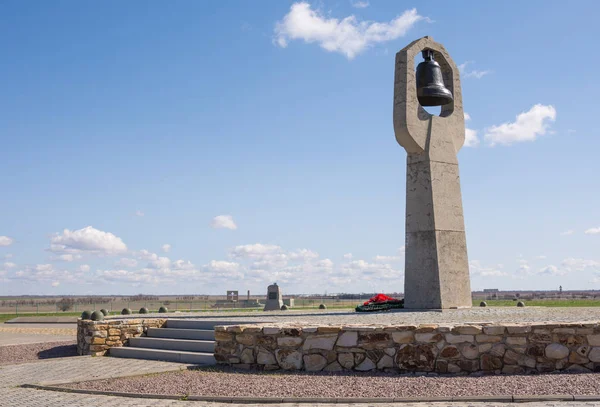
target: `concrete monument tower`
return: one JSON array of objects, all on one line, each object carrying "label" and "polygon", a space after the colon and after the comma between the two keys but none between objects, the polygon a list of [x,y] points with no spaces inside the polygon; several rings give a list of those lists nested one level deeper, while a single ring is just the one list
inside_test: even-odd
[{"label": "concrete monument tower", "polygon": [[267,291],[267,298],[265,306],[263,310],[265,311],[280,310],[283,304],[282,293],[279,286],[275,283],[268,286]]},{"label": "concrete monument tower", "polygon": [[[405,309],[442,309],[471,307],[472,302],[457,154],[465,141],[465,129],[459,73],[456,65],[442,45],[433,41],[432,37],[425,37],[411,43],[396,54],[393,119],[396,141],[407,151],[405,275]],[[429,114],[421,105],[431,106],[442,105],[440,116]],[[422,53],[425,60],[414,73],[415,58]]]}]

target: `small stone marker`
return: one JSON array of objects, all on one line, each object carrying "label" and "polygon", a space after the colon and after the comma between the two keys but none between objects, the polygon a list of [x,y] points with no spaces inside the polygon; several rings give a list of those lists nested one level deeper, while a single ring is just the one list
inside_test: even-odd
[{"label": "small stone marker", "polygon": [[283,305],[282,293],[276,282],[272,285],[268,286],[267,293],[267,299],[266,304],[264,308],[264,311],[280,310]]}]

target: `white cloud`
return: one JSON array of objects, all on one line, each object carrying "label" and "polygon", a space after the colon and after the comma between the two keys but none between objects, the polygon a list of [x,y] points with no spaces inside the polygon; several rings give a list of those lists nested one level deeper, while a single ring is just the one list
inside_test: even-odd
[{"label": "white cloud", "polygon": [[548,257],[544,255],[538,255],[540,256],[535,256],[535,259],[542,260],[540,259],[545,259]]},{"label": "white cloud", "polygon": [[96,274],[98,278],[105,281],[123,283],[121,282],[132,283],[133,285],[148,284],[156,284],[165,282],[165,280],[159,276],[145,272],[131,271],[119,269],[117,270],[98,270]]},{"label": "white cloud", "polygon": [[14,263],[10,262],[6,262],[3,264],[3,268],[6,269],[16,268],[14,267],[18,266]]},{"label": "white cloud", "polygon": [[370,4],[369,1],[353,1],[355,2],[351,2],[352,7],[360,9],[369,7]]},{"label": "white cloud", "polygon": [[138,209],[135,213],[136,216],[141,217],[145,216],[145,213],[143,211],[139,210]]},{"label": "white cloud", "polygon": [[463,78],[473,78],[480,79],[484,76],[489,74],[493,71],[489,70],[475,70],[467,71],[467,65],[471,64],[475,61],[467,61],[458,66],[460,72]]},{"label": "white cloud", "polygon": [[568,271],[564,269],[560,269],[557,267],[553,265],[549,265],[540,269],[539,272],[541,274],[552,275],[556,275],[561,276],[567,274]]},{"label": "white cloud", "polygon": [[163,244],[161,248],[163,252],[168,253],[170,251],[171,247],[171,245],[169,244]]},{"label": "white cloud", "polygon": [[477,131],[472,129],[466,128],[465,129],[465,139],[464,146],[467,147],[475,147],[479,145],[479,140],[477,136]]},{"label": "white cloud", "polygon": [[294,251],[290,252],[288,256],[290,260],[304,260],[315,259],[319,257],[319,254],[310,250],[306,249],[301,249]]},{"label": "white cloud", "polygon": [[256,243],[258,244],[239,245],[230,250],[230,256],[236,258],[242,257],[243,258],[253,258],[257,259],[266,256],[271,255],[278,254],[282,252],[282,247],[275,245]]},{"label": "white cloud", "polygon": [[71,262],[75,261],[76,260],[81,259],[82,256],[77,254],[63,254],[52,258],[52,260],[58,261]]},{"label": "white cloud", "polygon": [[589,269],[593,271],[600,271],[600,262],[592,260],[588,260],[579,258],[568,258],[562,261],[562,265],[564,269],[568,272],[579,271],[583,271]]},{"label": "white cloud", "polygon": [[343,258],[349,260],[351,260],[353,257],[352,253],[347,253],[343,255]]},{"label": "white cloud", "polygon": [[569,230],[562,232],[561,235],[570,235],[574,234],[574,230]]},{"label": "white cloud", "polygon": [[60,283],[59,281],[55,281],[51,283],[51,286],[53,287],[57,287],[61,284]]},{"label": "white cloud", "polygon": [[81,229],[73,231],[65,229],[62,234],[56,234],[51,239],[50,251],[57,253],[73,254],[80,253],[86,253],[112,255],[125,252],[127,251],[127,247],[123,241],[112,233],[101,231],[90,226]]},{"label": "white cloud", "polygon": [[84,264],[79,266],[79,271],[84,272],[89,272],[90,270],[90,266],[86,264]]},{"label": "white cloud", "polygon": [[[479,140],[477,136],[477,130],[474,130],[469,128],[465,128],[465,139],[464,146],[467,147],[475,147],[479,144]],[[471,119],[470,115],[469,114],[465,112],[464,117],[465,121],[470,121]]]},{"label": "white cloud", "polygon": [[378,255],[374,257],[374,261],[377,263],[392,263],[399,262],[403,260],[403,256],[390,256]]},{"label": "white cloud", "polygon": [[215,229],[219,229],[222,228],[226,229],[235,230],[237,229],[237,226],[233,219],[231,215],[219,215],[214,218],[211,223],[211,227]]},{"label": "white cloud", "polygon": [[505,123],[498,126],[493,126],[487,129],[484,137],[486,141],[491,147],[499,144],[506,145],[510,145],[517,142],[534,141],[538,136],[546,134],[549,126],[549,122],[554,122],[556,118],[556,111],[554,107],[550,105],[535,104],[529,111],[521,113],[517,116],[515,122]]},{"label": "white cloud", "polygon": [[531,267],[527,264],[521,264],[517,270],[518,275],[519,274],[523,274],[527,275],[530,274],[531,270]]},{"label": "white cloud", "polygon": [[311,4],[304,2],[293,3],[288,14],[284,16],[282,20],[276,23],[275,30],[275,43],[281,47],[286,48],[290,40],[302,40],[307,43],[318,43],[324,50],[341,53],[350,59],[374,44],[394,40],[405,35],[416,22],[427,19],[418,14],[416,9],[408,10],[388,23],[372,22],[367,21],[359,22],[355,16],[351,15],[340,20],[323,16],[320,11],[311,9]]},{"label": "white cloud", "polygon": [[0,236],[0,246],[10,246],[14,241],[13,239],[7,236]]},{"label": "white cloud", "polygon": [[595,227],[597,228],[592,228],[585,230],[585,232],[583,233],[591,235],[600,234],[600,227]]},{"label": "white cloud", "polygon": [[139,262],[135,259],[127,258],[122,258],[116,263],[117,267],[132,268],[137,267],[138,263]]},{"label": "white cloud", "polygon": [[332,260],[328,259],[322,259],[324,260],[319,260],[315,265],[316,267],[324,269],[332,269],[334,266],[334,264]]},{"label": "white cloud", "polygon": [[158,257],[154,259],[153,259],[148,263],[147,267],[153,269],[167,269],[171,266],[171,262],[169,258],[165,257]]},{"label": "white cloud", "polygon": [[221,261],[217,261],[213,260],[203,267],[205,271],[212,274],[212,277],[222,278],[233,279],[239,278],[240,279],[244,278],[244,274],[240,270],[240,264],[235,262]]},{"label": "white cloud", "polygon": [[475,277],[503,277],[509,275],[505,271],[501,270],[501,266],[495,267],[486,267],[481,264],[479,260],[473,260],[469,262],[469,266],[470,274]]},{"label": "white cloud", "polygon": [[9,254],[5,254],[3,257],[4,259],[8,259],[13,258],[13,254],[7,253]]},{"label": "white cloud", "polygon": [[64,281],[81,283],[81,273],[64,270],[59,270],[54,268],[54,265],[50,264],[38,264],[32,267],[27,267],[21,270],[16,271],[13,276],[8,277],[14,279],[36,282],[59,281]]}]

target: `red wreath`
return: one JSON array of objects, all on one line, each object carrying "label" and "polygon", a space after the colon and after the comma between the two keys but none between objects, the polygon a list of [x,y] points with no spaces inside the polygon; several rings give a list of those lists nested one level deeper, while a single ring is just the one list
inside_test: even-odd
[{"label": "red wreath", "polygon": [[377,303],[394,303],[401,302],[401,300],[396,299],[380,293],[381,294],[377,294],[364,303],[365,306],[370,304]]}]

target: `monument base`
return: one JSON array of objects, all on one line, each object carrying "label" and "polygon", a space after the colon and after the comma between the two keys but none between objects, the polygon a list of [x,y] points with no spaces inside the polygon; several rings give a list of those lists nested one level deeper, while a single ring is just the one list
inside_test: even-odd
[{"label": "monument base", "polygon": [[281,310],[281,308],[283,305],[283,301],[273,300],[267,300],[267,302],[263,310],[264,311],[270,311]]}]

